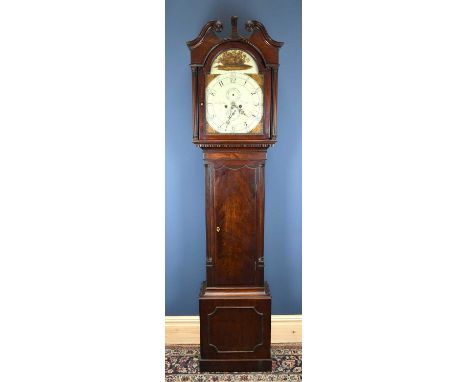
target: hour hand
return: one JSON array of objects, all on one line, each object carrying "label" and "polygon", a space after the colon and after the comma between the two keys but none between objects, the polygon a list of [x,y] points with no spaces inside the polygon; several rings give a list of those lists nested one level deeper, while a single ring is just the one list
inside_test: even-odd
[{"label": "hour hand", "polygon": [[229,124],[231,117],[233,116],[232,109],[231,109],[229,114],[228,119],[226,123]]}]

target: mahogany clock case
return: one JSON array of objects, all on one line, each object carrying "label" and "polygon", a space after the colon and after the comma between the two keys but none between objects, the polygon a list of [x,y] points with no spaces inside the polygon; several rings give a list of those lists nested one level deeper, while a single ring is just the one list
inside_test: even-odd
[{"label": "mahogany clock case", "polygon": [[[231,35],[223,40],[216,35],[223,28],[220,21],[209,21],[202,29],[197,38],[188,42],[191,58],[192,81],[193,143],[202,149],[205,168],[206,262],[206,280],[202,285],[199,300],[201,355],[200,371],[271,371],[271,297],[268,285],[264,279],[264,234],[265,166],[267,149],[276,142],[276,113],[279,53],[282,43],[271,38],[262,23],[254,20],[245,22],[246,31],[251,32],[249,37],[242,37],[237,30],[237,17],[233,16],[231,20]],[[205,98],[206,84],[205,80],[214,60],[223,52],[241,51],[253,58],[263,78],[263,126],[260,134],[241,133],[237,134],[208,134],[205,111],[208,106]],[[236,66],[245,67],[240,60]]]}]

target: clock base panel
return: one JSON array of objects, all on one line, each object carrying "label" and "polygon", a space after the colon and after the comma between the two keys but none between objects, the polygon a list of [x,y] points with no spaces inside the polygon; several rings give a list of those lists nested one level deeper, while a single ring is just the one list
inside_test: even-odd
[{"label": "clock base panel", "polygon": [[267,283],[261,287],[246,286],[242,287],[208,287],[203,283],[199,299],[200,319],[200,340],[201,348],[200,371],[224,372],[240,371],[238,372],[271,371],[272,366],[271,351],[271,297]]}]

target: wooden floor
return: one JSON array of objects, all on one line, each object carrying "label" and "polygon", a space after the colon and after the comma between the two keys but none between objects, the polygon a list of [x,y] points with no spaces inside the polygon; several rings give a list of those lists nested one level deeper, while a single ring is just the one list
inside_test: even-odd
[{"label": "wooden floor", "polygon": [[[200,325],[198,316],[166,316],[165,323],[165,342],[167,345],[174,344],[199,344],[200,338]],[[298,343],[302,342],[302,315],[272,315],[271,338],[272,343]]]}]

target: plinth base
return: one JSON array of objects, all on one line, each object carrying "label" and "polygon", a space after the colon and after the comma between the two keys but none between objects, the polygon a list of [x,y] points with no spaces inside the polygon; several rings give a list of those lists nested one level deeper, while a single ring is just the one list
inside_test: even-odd
[{"label": "plinth base", "polygon": [[223,360],[209,359],[200,359],[199,364],[201,372],[272,372],[272,359],[243,360],[227,359]]},{"label": "plinth base", "polygon": [[267,282],[263,287],[208,287],[203,283],[199,299],[200,317],[200,338],[201,348],[200,371],[227,372],[237,371],[241,372],[270,371],[272,366],[271,353],[271,298]]}]

